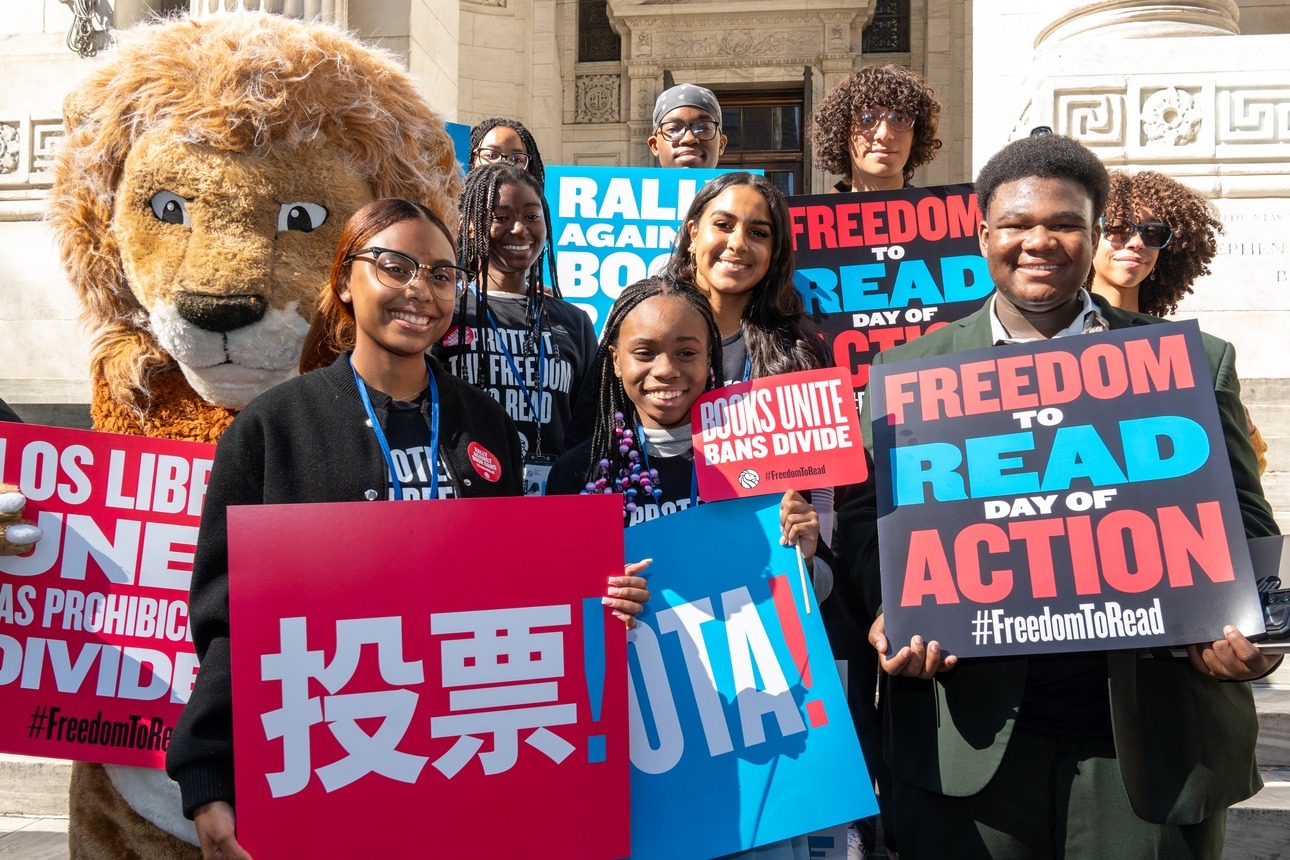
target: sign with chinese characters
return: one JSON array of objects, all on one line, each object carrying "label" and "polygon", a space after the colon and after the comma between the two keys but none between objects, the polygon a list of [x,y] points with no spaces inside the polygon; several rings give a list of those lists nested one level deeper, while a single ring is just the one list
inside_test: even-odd
[{"label": "sign with chinese characters", "polygon": [[43,528],[44,536],[26,556],[0,556],[0,751],[84,761],[161,768],[176,720],[192,689],[198,666],[189,631],[187,598],[199,521],[214,445],[0,422],[0,482],[18,485],[28,500],[23,515]]},{"label": "sign with chinese characters", "polygon": [[790,218],[796,257],[794,280],[803,298],[807,313],[817,322],[831,345],[836,366],[850,369],[857,393],[866,385],[872,356],[879,351],[916,338],[975,311],[995,288],[976,238],[981,215],[971,184],[848,194],[822,194],[789,198]]},{"label": "sign with chinese characters", "polygon": [[254,856],[406,856],[411,845],[443,857],[479,856],[482,846],[502,832],[522,833],[525,855],[540,858],[617,858],[629,853],[625,628],[602,604],[608,577],[622,574],[621,504],[603,497],[579,497],[243,507],[229,510],[231,647],[235,697],[234,736],[239,840]]},{"label": "sign with chinese characters", "polygon": [[870,389],[883,601],[887,639],[907,643],[914,634],[939,641],[946,652],[966,657],[1172,646],[1221,639],[1226,623],[1252,635],[1263,631],[1263,621],[1208,363],[1196,322],[1145,326],[875,365]]},{"label": "sign with chinese characters", "polygon": [[630,694],[633,829],[631,851],[632,860],[711,858],[810,833],[875,813],[876,803],[813,592],[804,591],[795,550],[781,546],[778,499],[752,498],[703,505],[626,530],[627,558],[654,558],[647,572],[652,596],[638,626],[629,636],[632,679]]},{"label": "sign with chinese characters", "polygon": [[824,368],[736,383],[707,393],[696,401],[691,411],[695,468],[701,498],[707,501],[847,485],[863,481],[868,473],[849,371],[843,368]]}]

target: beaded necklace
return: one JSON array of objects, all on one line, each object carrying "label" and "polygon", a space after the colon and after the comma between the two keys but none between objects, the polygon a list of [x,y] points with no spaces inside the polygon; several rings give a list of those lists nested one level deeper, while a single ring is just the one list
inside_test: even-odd
[{"label": "beaded necklace", "polygon": [[614,416],[614,430],[618,443],[618,451],[621,457],[616,476],[611,476],[611,464],[609,458],[603,458],[598,462],[599,474],[595,480],[587,482],[582,494],[609,494],[622,493],[624,500],[624,516],[637,511],[637,499],[642,491],[657,501],[661,500],[662,490],[658,485],[658,469],[649,468],[639,447],[644,444],[639,433],[625,425],[625,417],[621,411],[615,411]]}]

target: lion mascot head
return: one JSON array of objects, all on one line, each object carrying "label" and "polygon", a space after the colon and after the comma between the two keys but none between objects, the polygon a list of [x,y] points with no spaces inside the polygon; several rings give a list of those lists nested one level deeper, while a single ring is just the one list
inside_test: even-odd
[{"label": "lion mascot head", "polygon": [[[122,34],[110,58],[65,103],[66,136],[58,151],[48,215],[67,273],[82,302],[91,340],[92,417],[97,430],[214,442],[238,410],[259,393],[297,373],[302,345],[320,301],[340,232],[351,214],[376,197],[397,196],[424,203],[453,224],[460,185],[452,145],[440,115],[428,106],[390,56],[366,47],[335,27],[255,13],[237,13],[200,20],[180,19],[144,25]],[[177,788],[161,771],[77,763],[70,784],[69,848],[72,859],[200,857],[192,825],[183,818]]]},{"label": "lion mascot head", "polygon": [[58,152],[48,213],[68,276],[80,296],[91,337],[92,413],[96,429],[212,442],[250,398],[294,374],[342,226],[354,211],[376,197],[396,196],[424,202],[452,224],[459,184],[452,146],[442,121],[393,61],[330,26],[252,12],[199,20],[183,19],[142,26],[123,33],[111,59],[65,102],[66,136]]}]

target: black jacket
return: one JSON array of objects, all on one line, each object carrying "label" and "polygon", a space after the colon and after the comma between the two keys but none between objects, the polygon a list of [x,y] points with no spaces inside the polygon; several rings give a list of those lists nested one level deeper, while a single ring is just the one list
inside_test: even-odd
[{"label": "black jacket", "polygon": [[[347,357],[343,355],[330,366],[283,383],[255,398],[225,431],[218,445],[206,496],[194,562],[189,606],[192,636],[201,666],[193,690],[167,748],[167,772],[180,784],[185,815],[191,818],[197,806],[219,799],[234,803],[231,681],[229,656],[227,508],[232,505],[334,502],[388,498],[387,466],[367,419]],[[521,495],[522,468],[516,427],[493,399],[432,363],[440,397],[440,454],[459,498]],[[489,481],[471,462],[468,449],[472,442],[492,453],[502,468],[496,481]],[[372,402],[383,427],[390,398],[372,390]]]}]

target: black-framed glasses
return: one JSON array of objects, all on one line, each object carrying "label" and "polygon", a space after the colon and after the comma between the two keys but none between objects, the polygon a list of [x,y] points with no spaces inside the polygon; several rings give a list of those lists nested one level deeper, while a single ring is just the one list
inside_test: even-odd
[{"label": "black-framed glasses", "polygon": [[1140,224],[1136,224],[1125,219],[1103,216],[1099,220],[1103,235],[1109,240],[1120,244],[1127,243],[1135,232],[1142,238],[1143,245],[1149,249],[1162,249],[1171,242],[1173,233],[1172,228],[1163,222],[1155,221]]},{"label": "black-framed glasses", "polygon": [[698,141],[711,141],[718,135],[719,123],[711,120],[700,120],[694,122],[670,121],[662,123],[658,128],[658,132],[670,143],[680,142],[685,136],[688,130]]},{"label": "black-framed glasses", "polygon": [[854,114],[854,125],[859,132],[869,132],[873,130],[881,123],[885,122],[889,130],[901,132],[911,131],[916,123],[917,115],[909,112],[891,109],[864,108]]},{"label": "black-framed glasses", "polygon": [[526,169],[530,160],[528,153],[508,153],[488,147],[481,147],[475,151],[480,161],[487,163],[507,162],[522,169]]},{"label": "black-framed glasses", "polygon": [[[462,295],[468,282],[468,276],[465,270],[454,265],[440,264],[421,264],[405,253],[377,247],[370,247],[350,253],[344,261],[363,260],[373,263],[378,283],[387,288],[398,290],[405,289],[412,284],[421,271],[425,270],[424,279],[437,299],[448,301],[454,300]],[[363,256],[370,253],[371,257]]]}]

